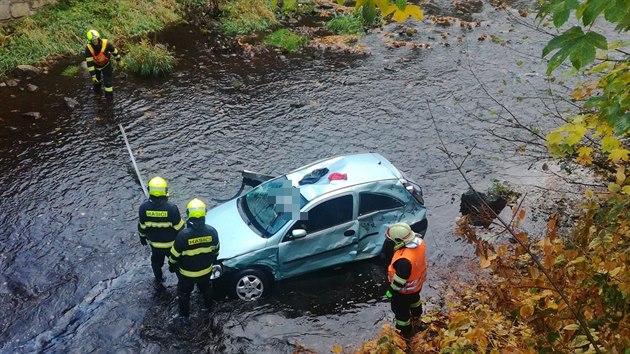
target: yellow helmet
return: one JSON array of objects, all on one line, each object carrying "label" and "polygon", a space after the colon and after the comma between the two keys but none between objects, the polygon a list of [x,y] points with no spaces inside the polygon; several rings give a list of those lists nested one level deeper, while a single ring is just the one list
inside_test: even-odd
[{"label": "yellow helmet", "polygon": [[398,249],[404,246],[413,241],[416,237],[416,235],[408,224],[404,223],[397,223],[392,225],[387,229],[386,233],[386,237],[395,243],[394,249]]},{"label": "yellow helmet", "polygon": [[188,217],[191,218],[198,218],[205,217],[206,213],[206,206],[204,202],[196,198],[193,198],[187,205],[187,209]]},{"label": "yellow helmet", "polygon": [[156,197],[159,197],[168,196],[168,189],[166,180],[160,177],[154,177],[149,181],[148,186],[149,195]]},{"label": "yellow helmet", "polygon": [[92,39],[96,38],[100,38],[100,33],[95,30],[92,29],[88,31],[86,35],[87,39],[91,41]]}]

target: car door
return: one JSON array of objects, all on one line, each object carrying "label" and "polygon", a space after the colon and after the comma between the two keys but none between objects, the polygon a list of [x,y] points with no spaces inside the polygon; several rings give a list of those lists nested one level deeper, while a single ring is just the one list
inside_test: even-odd
[{"label": "car door", "polygon": [[[355,215],[355,198],[353,194],[347,194],[323,201],[305,211],[307,217],[303,220],[297,221],[287,232],[279,245],[278,257],[281,273],[283,278],[300,274],[334,265],[353,261],[356,257],[358,224]],[[291,235],[294,229],[304,229],[308,233],[303,238],[294,239]]]},{"label": "car door", "polygon": [[358,219],[360,226],[358,232],[358,243],[357,250],[359,259],[372,257],[379,254],[384,243],[385,239],[384,235],[386,227],[400,220],[404,203],[398,199],[388,194],[381,192],[371,192],[365,191],[359,193],[359,198]]}]

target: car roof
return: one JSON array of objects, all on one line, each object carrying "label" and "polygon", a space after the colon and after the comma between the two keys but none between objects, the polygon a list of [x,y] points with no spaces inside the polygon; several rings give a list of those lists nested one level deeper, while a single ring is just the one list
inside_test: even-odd
[{"label": "car roof", "polygon": [[[346,188],[350,186],[384,180],[401,179],[403,174],[384,157],[377,153],[361,153],[357,154],[342,155],[321,160],[294,170],[285,176],[291,181],[293,186],[300,188],[300,192],[308,201],[327,193]],[[315,170],[324,168],[328,168],[328,173],[321,177],[317,182],[308,184],[299,185],[299,181],[305,176]],[[339,173],[348,175],[346,180],[339,180],[329,181],[328,176],[333,173]]]}]

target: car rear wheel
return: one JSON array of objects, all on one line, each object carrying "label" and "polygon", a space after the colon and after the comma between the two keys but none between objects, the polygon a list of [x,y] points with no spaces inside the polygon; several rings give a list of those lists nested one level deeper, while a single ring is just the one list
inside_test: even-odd
[{"label": "car rear wheel", "polygon": [[271,284],[268,276],[262,271],[255,269],[247,269],[238,273],[234,278],[232,285],[232,295],[236,298],[247,301],[252,301],[257,300],[264,296],[268,295],[271,288]]}]

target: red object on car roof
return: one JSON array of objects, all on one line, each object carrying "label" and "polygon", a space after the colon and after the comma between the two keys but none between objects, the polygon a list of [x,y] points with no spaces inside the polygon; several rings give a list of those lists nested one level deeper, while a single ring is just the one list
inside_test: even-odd
[{"label": "red object on car roof", "polygon": [[339,180],[347,180],[347,175],[346,173],[342,173],[334,172],[336,173],[332,173],[328,176],[328,180],[330,181]]}]

